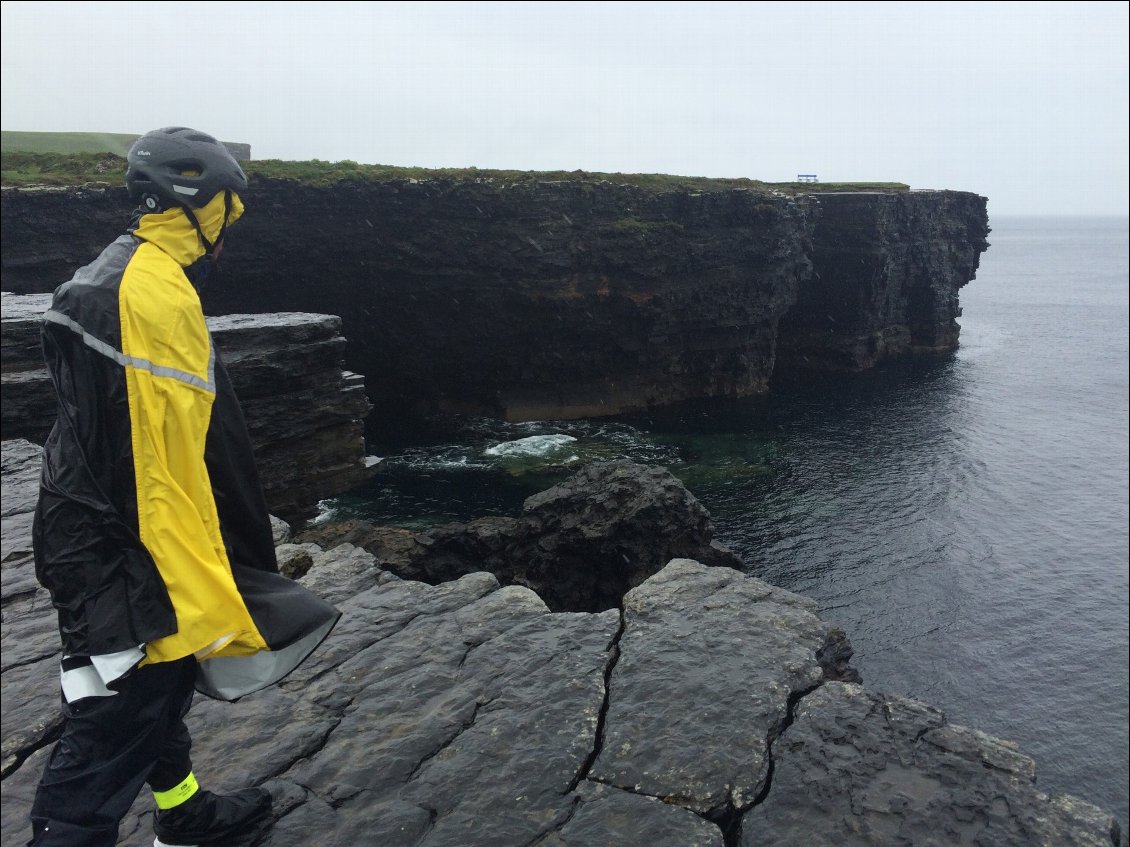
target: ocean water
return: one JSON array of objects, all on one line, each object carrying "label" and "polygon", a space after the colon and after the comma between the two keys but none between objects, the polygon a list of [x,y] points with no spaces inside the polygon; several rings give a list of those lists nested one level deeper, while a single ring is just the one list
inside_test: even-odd
[{"label": "ocean water", "polygon": [[713,514],[717,538],[744,557],[754,575],[817,600],[823,618],[844,627],[855,648],[854,663],[871,689],[917,698],[943,710],[950,720],[1014,742],[1037,762],[1037,785],[1048,794],[1072,793],[1116,814],[1125,831],[1128,821],[1128,681],[1130,674],[1128,543],[1128,248],[1126,219],[995,219],[978,277],[962,291],[961,348],[950,356],[890,364],[868,374],[812,380],[779,379],[768,401],[693,405],[659,414],[617,419],[516,425],[478,419],[443,420],[382,433],[369,448],[385,458],[385,472],[364,489],[326,503],[325,517],[356,517],[413,527],[492,514],[518,514],[523,498],[560,480],[583,461],[619,457],[669,467]]}]

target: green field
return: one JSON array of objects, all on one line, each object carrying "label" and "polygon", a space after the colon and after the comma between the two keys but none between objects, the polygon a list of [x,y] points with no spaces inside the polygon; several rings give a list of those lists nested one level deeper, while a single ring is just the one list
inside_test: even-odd
[{"label": "green field", "polygon": [[[836,191],[909,191],[908,184],[880,182],[830,183],[768,182],[744,178],[729,179],[651,174],[604,173],[583,171],[535,171],[489,170],[473,168],[433,169],[360,164],[356,162],[253,160],[241,163],[250,178],[283,179],[311,185],[329,185],[346,182],[429,180],[478,181],[499,185],[561,181],[626,184],[657,191],[671,190],[714,191],[738,188],[796,194]],[[121,134],[73,133],[32,133],[3,131],[0,152],[0,186],[13,187],[36,185],[124,185],[125,153],[136,136]]]},{"label": "green field", "polygon": [[132,143],[139,136],[132,134],[108,133],[91,133],[27,132],[1,131],[0,136],[0,152],[7,153],[15,151],[25,152],[61,154],[99,153],[112,153],[124,157]]}]

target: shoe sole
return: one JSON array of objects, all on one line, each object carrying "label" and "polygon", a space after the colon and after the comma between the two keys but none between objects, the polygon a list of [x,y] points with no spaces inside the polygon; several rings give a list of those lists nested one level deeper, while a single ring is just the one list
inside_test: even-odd
[{"label": "shoe sole", "polygon": [[190,844],[186,843],[171,844],[163,841],[157,836],[154,841],[153,847],[246,847],[254,840],[260,837],[274,824],[275,820],[269,813],[265,813],[264,817],[257,821],[249,822],[246,830],[223,838],[223,840],[215,840],[195,842]]}]

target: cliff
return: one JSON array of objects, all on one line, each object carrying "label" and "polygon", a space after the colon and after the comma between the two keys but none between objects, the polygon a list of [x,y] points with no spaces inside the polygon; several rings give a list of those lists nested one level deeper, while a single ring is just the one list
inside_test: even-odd
[{"label": "cliff", "polygon": [[[374,465],[365,455],[363,422],[370,410],[362,376],[341,369],[344,347],[340,318],[321,314],[289,313],[264,315],[230,315],[208,319],[209,327],[243,408],[268,504],[273,514],[295,523],[314,516],[319,501],[358,485],[372,474]],[[13,295],[5,292],[0,297],[3,306],[0,357],[0,435],[5,439],[23,438],[41,445],[53,424],[56,410],[53,390],[43,362],[40,340],[41,317],[50,304],[50,295]]]},{"label": "cliff", "polygon": [[959,289],[974,278],[981,254],[988,248],[984,198],[961,192],[908,192],[900,193],[836,193],[819,195],[812,240],[813,273],[799,289],[795,305],[784,315],[779,325],[778,362],[783,367],[844,371],[866,370],[885,358],[910,353],[936,353],[956,349],[958,343]]},{"label": "cliff", "polygon": [[[274,796],[274,827],[253,842],[260,847],[373,844],[385,847],[594,847],[745,847],[755,845],[955,845],[1108,847],[1128,844],[1112,815],[1072,796],[1049,797],[1037,788],[1035,763],[1012,744],[948,722],[943,713],[922,703],[843,681],[850,650],[841,632],[818,618],[813,602],[732,569],[676,558],[624,595],[621,609],[552,613],[534,592],[479,571],[436,586],[395,577],[362,549],[346,544],[326,550],[306,544],[311,562],[301,581],[342,608],[343,620],[314,655],[282,684],[231,703],[202,700],[188,713],[196,772],[206,786],[224,792],[253,783],[266,786]],[[58,729],[58,641],[52,608],[31,574],[29,512],[35,501],[38,447],[10,439],[3,446],[3,765],[2,846],[23,844],[34,790]],[[143,791],[121,827],[119,845],[136,845],[149,839],[152,799]],[[631,534],[634,521],[627,511],[617,532]],[[587,495],[600,504],[603,487]]]},{"label": "cliff", "polygon": [[[887,355],[953,349],[957,342],[958,289],[974,276],[988,230],[984,197],[958,192],[884,192],[790,196],[720,183],[712,188],[654,188],[585,179],[512,183],[485,177],[404,179],[319,186],[256,178],[246,197],[249,212],[234,230],[224,257],[224,275],[205,297],[209,314],[293,311],[340,314],[349,344],[345,365],[366,376],[370,398],[378,409],[470,411],[509,419],[554,419],[608,415],[695,398],[756,395],[766,392],[779,354],[789,366],[867,368]],[[51,291],[120,232],[130,208],[123,189],[3,189],[3,289],[19,293]]]}]

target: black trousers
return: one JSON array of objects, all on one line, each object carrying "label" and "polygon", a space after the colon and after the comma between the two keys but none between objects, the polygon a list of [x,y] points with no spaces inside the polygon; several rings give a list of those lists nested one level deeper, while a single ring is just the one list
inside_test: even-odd
[{"label": "black trousers", "polygon": [[193,700],[196,660],[190,657],[178,661],[144,666],[123,679],[116,695],[87,697],[63,705],[65,726],[41,777],[31,814],[34,847],[112,847],[117,842],[119,825],[146,782],[156,791],[170,790],[184,780],[192,769],[190,756],[191,738],[183,720]]}]

